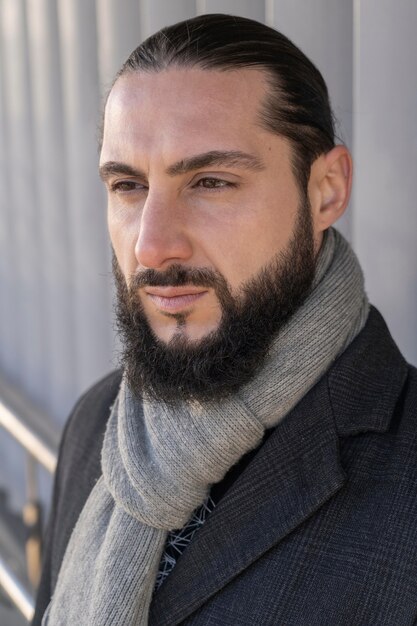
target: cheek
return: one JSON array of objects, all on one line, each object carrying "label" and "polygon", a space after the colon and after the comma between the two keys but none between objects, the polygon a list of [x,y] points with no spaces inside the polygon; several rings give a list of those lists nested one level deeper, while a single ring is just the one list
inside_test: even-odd
[{"label": "cheek", "polygon": [[247,270],[248,251],[253,235],[253,221],[242,207],[221,206],[213,210],[199,211],[194,213],[193,219],[188,222],[188,234],[193,240],[194,257],[192,262],[194,266],[209,267],[213,268],[221,274],[232,287],[241,282],[241,278]]},{"label": "cheek", "polygon": [[293,234],[297,213],[297,202],[293,202],[283,198],[279,203],[275,197],[262,196],[246,207],[242,207],[234,213],[233,219],[225,219],[225,216],[215,224],[207,225],[203,233],[205,246],[210,260],[216,268],[227,280],[233,291],[257,273],[270,262],[273,257],[286,248]]},{"label": "cheek", "polygon": [[137,239],[137,235],[139,226],[138,216],[129,215],[124,211],[113,206],[109,206],[107,216],[109,235],[113,249],[120,267],[125,277],[129,276],[136,270],[137,264],[135,257],[135,247]]}]

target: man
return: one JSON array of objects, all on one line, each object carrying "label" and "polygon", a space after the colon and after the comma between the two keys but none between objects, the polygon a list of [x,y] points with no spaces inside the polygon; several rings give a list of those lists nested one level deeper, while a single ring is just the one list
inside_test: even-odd
[{"label": "man", "polygon": [[136,49],[119,72],[106,102],[99,170],[108,192],[108,216],[118,297],[117,317],[123,344],[122,369],[99,383],[79,401],[64,432],[35,624],[62,625],[153,624],[410,625],[417,619],[417,524],[416,372],[404,362],[377,311],[368,305],[359,264],[347,242],[331,226],[342,214],[349,200],[352,166],[348,149],[334,143],[333,121],[326,88],[320,73],[292,43],[271,28],[243,18],[216,15],[199,17],[162,30]]}]

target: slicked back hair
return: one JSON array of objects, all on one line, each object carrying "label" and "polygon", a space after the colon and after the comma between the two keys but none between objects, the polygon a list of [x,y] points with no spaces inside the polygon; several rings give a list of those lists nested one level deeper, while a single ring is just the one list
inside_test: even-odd
[{"label": "slicked back hair", "polygon": [[148,38],[132,52],[119,71],[114,82],[121,76],[131,72],[157,72],[170,67],[194,67],[224,71],[242,68],[254,68],[264,70],[270,87],[269,92],[260,112],[261,126],[272,132],[287,138],[291,142],[293,158],[293,170],[301,191],[306,194],[312,163],[318,156],[331,150],[335,144],[334,121],[326,85],[319,71],[300,49],[281,33],[261,23],[245,18],[219,14],[209,14],[196,17],[164,28]]}]

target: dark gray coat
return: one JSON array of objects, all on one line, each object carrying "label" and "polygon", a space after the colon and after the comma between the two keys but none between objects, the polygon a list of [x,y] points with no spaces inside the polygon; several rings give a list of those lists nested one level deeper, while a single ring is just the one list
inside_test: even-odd
[{"label": "dark gray coat", "polygon": [[[150,625],[237,626],[408,626],[417,623],[417,371],[405,363],[378,312],[373,308],[365,328],[329,371],[278,426],[224,496],[177,563],[171,575],[155,595],[151,608]],[[44,568],[34,623],[38,625],[53,590],[68,538],[92,486],[100,474],[100,450],[106,421],[120,381],[120,372],[115,372],[92,388],[78,403],[65,429],[56,480]]]}]

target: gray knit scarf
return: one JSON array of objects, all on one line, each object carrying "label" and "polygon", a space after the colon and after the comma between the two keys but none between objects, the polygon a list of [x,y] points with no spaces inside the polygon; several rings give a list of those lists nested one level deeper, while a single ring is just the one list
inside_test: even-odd
[{"label": "gray knit scarf", "polygon": [[148,613],[162,551],[169,531],[183,526],[206,497],[212,484],[222,480],[226,473],[245,453],[259,445],[265,429],[276,425],[323,375],[332,363],[364,326],[369,308],[359,264],[349,245],[337,231],[331,230],[326,234],[319,258],[312,292],[273,342],[267,362],[252,382],[230,399],[203,404],[192,402],[173,408],[160,403],[135,400],[123,382],[107,426],[102,453],[102,475],[91,492],[71,536],[61,568],[53,598],[41,624],[50,626],[140,626],[148,624]]}]

